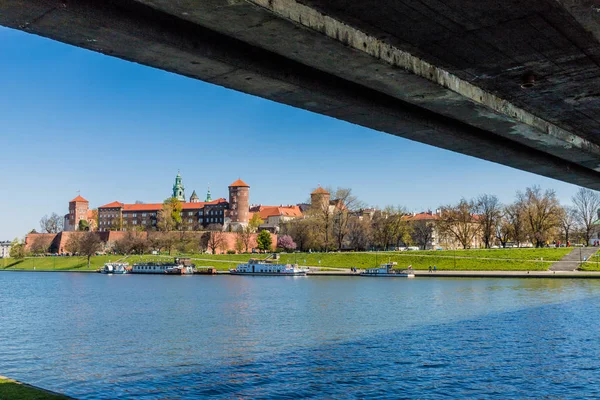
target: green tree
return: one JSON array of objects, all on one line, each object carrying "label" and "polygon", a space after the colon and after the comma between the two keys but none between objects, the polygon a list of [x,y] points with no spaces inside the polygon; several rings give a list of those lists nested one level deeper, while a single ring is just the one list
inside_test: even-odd
[{"label": "green tree", "polygon": [[182,218],[181,214],[182,210],[182,203],[177,199],[172,197],[165,200],[161,209],[158,214],[158,220],[157,225],[159,230],[166,232],[172,231],[177,229],[181,226],[182,222]]},{"label": "green tree", "polygon": [[90,227],[88,221],[83,219],[79,221],[78,226],[78,230],[81,231],[89,231],[90,229]]},{"label": "green tree", "polygon": [[259,250],[264,251],[271,251],[272,241],[271,235],[268,231],[264,230],[258,234],[257,241],[257,246]]},{"label": "green tree", "polygon": [[260,216],[256,211],[256,214],[255,212],[250,220],[249,219],[248,226],[250,227],[250,231],[253,233],[257,231],[260,225],[261,225],[265,222],[260,218]]},{"label": "green tree", "polygon": [[102,241],[96,233],[88,231],[84,233],[72,235],[66,244],[67,250],[73,253],[78,253],[78,254],[87,258],[87,263],[88,269],[90,266],[90,260],[93,255],[102,250]]},{"label": "green tree", "polygon": [[12,242],[11,244],[10,253],[9,252],[10,257],[19,260],[19,259],[23,259],[25,256],[25,244],[21,241],[19,239],[15,238]]}]

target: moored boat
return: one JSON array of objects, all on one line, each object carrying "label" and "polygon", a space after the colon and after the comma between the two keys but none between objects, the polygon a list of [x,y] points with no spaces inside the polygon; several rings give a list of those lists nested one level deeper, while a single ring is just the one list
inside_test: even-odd
[{"label": "moored boat", "polygon": [[307,271],[296,264],[279,264],[275,262],[279,259],[277,255],[272,255],[262,260],[251,258],[248,263],[242,264],[238,264],[235,269],[230,269],[230,274],[235,275],[275,276],[306,276]]},{"label": "moored boat", "polygon": [[134,263],[130,273],[137,274],[157,274],[182,275],[193,274],[194,266],[188,258],[175,258],[173,262],[148,262]]},{"label": "moored boat", "polygon": [[100,269],[100,272],[104,274],[124,274],[128,273],[128,269],[129,265],[128,263],[105,263],[103,268]]},{"label": "moored boat", "polygon": [[411,265],[405,269],[397,269],[397,262],[387,262],[389,263],[381,264],[379,268],[374,268],[368,269],[360,273],[360,276],[377,277],[397,277],[414,278],[415,276],[414,272]]},{"label": "moored boat", "polygon": [[165,273],[171,275],[192,275],[194,272],[194,268],[191,266],[177,265],[179,266],[170,267],[165,270]]}]

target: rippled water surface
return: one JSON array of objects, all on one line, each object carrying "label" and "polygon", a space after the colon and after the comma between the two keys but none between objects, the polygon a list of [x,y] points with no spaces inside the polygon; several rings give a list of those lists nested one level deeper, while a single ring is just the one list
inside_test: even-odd
[{"label": "rippled water surface", "polygon": [[600,396],[599,374],[600,360],[600,282],[590,280],[484,279],[445,279],[417,278],[413,280],[350,277],[128,276],[106,276],[101,274],[0,272],[0,374],[84,399],[111,398],[306,398],[575,398]]}]

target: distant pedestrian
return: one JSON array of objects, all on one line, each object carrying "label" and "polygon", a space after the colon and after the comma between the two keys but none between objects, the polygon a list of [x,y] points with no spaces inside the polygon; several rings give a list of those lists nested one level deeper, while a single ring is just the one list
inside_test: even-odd
[{"label": "distant pedestrian", "polygon": [[428,271],[430,274],[432,271],[432,267],[430,264]]},{"label": "distant pedestrian", "polygon": [[433,267],[434,272],[436,272],[436,269],[437,271],[435,264]]}]

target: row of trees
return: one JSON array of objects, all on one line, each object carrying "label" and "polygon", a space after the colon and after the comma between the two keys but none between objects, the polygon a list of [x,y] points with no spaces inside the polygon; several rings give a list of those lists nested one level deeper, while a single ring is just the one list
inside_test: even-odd
[{"label": "row of trees", "polygon": [[437,225],[440,236],[452,238],[466,249],[480,237],[482,247],[488,248],[497,243],[504,248],[511,241],[517,246],[529,242],[538,247],[542,247],[551,242],[562,241],[566,243],[574,240],[589,244],[594,232],[594,224],[598,219],[598,212],[600,208],[600,197],[596,191],[580,188],[572,198],[572,206],[561,206],[553,190],[544,191],[536,186],[517,193],[515,202],[503,206],[495,195],[482,195],[472,200],[462,200],[456,205],[442,207],[439,221]]},{"label": "row of trees", "polygon": [[512,204],[503,205],[495,195],[484,194],[474,199],[461,199],[458,203],[444,206],[429,219],[413,220],[403,207],[386,207],[382,210],[364,211],[364,205],[353,196],[351,190],[342,188],[332,191],[334,200],[328,204],[319,204],[306,213],[305,218],[290,221],[281,225],[281,232],[291,236],[300,250],[365,250],[371,248],[387,249],[402,246],[418,246],[424,249],[431,244],[435,236],[437,243],[450,247],[459,246],[466,248],[475,246],[489,248],[496,245],[505,247],[510,243],[520,246],[528,242],[540,248],[550,242],[561,240],[566,243],[574,240],[589,243],[594,231],[594,222],[598,220],[598,210],[600,206],[600,197],[597,192],[582,188],[574,195],[570,206],[561,206],[554,191],[534,186],[516,194],[516,199]]}]

